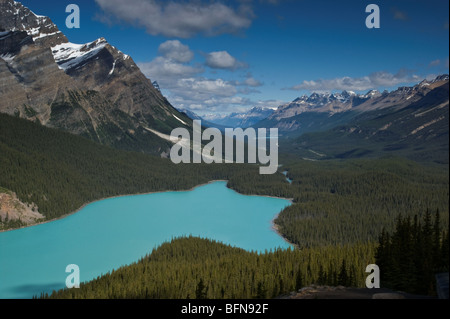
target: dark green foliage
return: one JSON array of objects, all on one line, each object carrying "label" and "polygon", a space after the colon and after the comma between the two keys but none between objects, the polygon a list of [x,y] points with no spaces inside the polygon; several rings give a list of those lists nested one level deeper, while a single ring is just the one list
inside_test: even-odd
[{"label": "dark green foliage", "polygon": [[206,287],[203,281],[203,279],[200,279],[200,280],[195,291],[196,300],[197,299],[207,299],[208,287]]},{"label": "dark green foliage", "polygon": [[449,183],[448,168],[430,166],[430,168],[401,158],[387,158],[375,160],[361,159],[357,160],[312,162],[308,161],[298,161],[286,166],[289,177],[293,179],[290,189],[293,194],[295,204],[285,209],[276,220],[280,232],[290,241],[301,247],[309,247],[326,244],[348,244],[358,242],[376,241],[383,229],[390,232],[395,228],[395,216],[401,215],[413,217],[416,213],[420,215],[429,208],[440,210],[442,218],[441,227],[448,227]]},{"label": "dark green foliage", "polygon": [[[120,298],[183,299],[187,297],[218,299],[251,298],[270,298],[289,293],[301,287],[317,283],[319,265],[325,265],[325,271],[332,273],[341,266],[341,261],[345,259],[357,269],[356,284],[361,287],[365,282],[365,272],[366,262],[374,262],[369,256],[373,254],[374,246],[360,245],[341,247],[324,247],[312,250],[308,249],[301,251],[294,249],[269,251],[263,254],[246,251],[210,240],[188,237],[173,240],[160,246],[149,255],[136,263],[113,271],[88,283],[82,284],[80,289],[67,289],[52,293],[51,298]],[[323,284],[331,284],[327,281]]]},{"label": "dark green foliage", "polygon": [[258,282],[257,291],[255,298],[256,299],[266,299],[267,297],[267,290],[263,282]]},{"label": "dark green foliage", "polygon": [[417,214],[412,222],[410,217],[398,217],[395,231],[391,236],[384,231],[379,238],[379,245],[376,252],[376,262],[380,269],[382,286],[418,294],[435,294],[435,273],[447,271],[449,270],[448,258],[441,258],[441,253],[445,248],[448,256],[448,229],[443,232],[439,226],[440,222],[439,213],[436,213],[434,220],[434,228],[432,225],[431,214],[427,211],[424,216],[422,223],[418,222]]},{"label": "dark green foliage", "polygon": [[[296,276],[296,280],[295,287],[297,291],[300,289],[304,287],[303,280],[303,275],[301,271],[301,269],[298,269]],[[319,274],[319,281],[321,280],[320,277],[320,271]],[[321,269],[323,270],[322,266],[320,264]]]},{"label": "dark green foliage", "polygon": [[23,106],[27,117],[29,118],[33,117],[37,115],[37,112],[31,107],[27,107],[29,106],[25,105]]}]

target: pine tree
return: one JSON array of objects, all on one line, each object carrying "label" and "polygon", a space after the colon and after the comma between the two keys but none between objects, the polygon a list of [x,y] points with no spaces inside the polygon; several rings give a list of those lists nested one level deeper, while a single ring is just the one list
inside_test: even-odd
[{"label": "pine tree", "polygon": [[343,259],[338,277],[338,285],[343,286],[348,286],[349,282],[349,277],[346,265],[346,263],[345,259]]},{"label": "pine tree", "polygon": [[300,267],[299,267],[296,275],[295,290],[297,291],[303,288],[303,276]]},{"label": "pine tree", "polygon": [[442,269],[449,271],[449,231],[447,230],[448,231],[444,231],[442,237],[443,238],[441,248],[441,261]]},{"label": "pine tree", "polygon": [[267,297],[267,289],[265,287],[264,283],[260,281],[259,283],[258,281],[257,292],[257,293],[255,297],[257,299],[266,299]]},{"label": "pine tree", "polygon": [[433,229],[433,248],[432,246],[433,252],[433,268],[438,271],[441,266],[440,258],[441,248],[441,236],[440,217],[439,210],[436,211],[434,226]]},{"label": "pine tree", "polygon": [[327,275],[324,270],[322,265],[319,266],[318,283],[320,285],[325,285],[327,281]]},{"label": "pine tree", "polygon": [[195,293],[196,299],[207,299],[207,295],[208,287],[205,286],[203,279],[200,279],[200,280],[197,286]]}]

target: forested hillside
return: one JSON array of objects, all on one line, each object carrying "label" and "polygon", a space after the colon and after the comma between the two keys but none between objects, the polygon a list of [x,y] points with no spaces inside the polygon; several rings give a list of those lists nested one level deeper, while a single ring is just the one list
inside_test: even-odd
[{"label": "forested hillside", "polygon": [[285,209],[276,220],[281,233],[292,242],[302,247],[308,247],[327,244],[337,245],[358,242],[368,242],[376,240],[383,229],[390,231],[394,230],[397,215],[407,216],[422,215],[428,210],[440,210],[444,226],[448,227],[449,183],[448,166],[425,166],[400,158],[385,158],[383,159],[367,159],[312,162],[314,161],[299,161],[286,166],[288,177],[293,180],[291,186],[294,190],[296,204]]},{"label": "forested hillside", "polygon": [[224,299],[272,298],[293,291],[311,283],[322,282],[323,284],[351,286],[361,286],[365,283],[365,266],[373,261],[374,245],[360,245],[336,247],[328,246],[316,249],[294,250],[279,250],[258,254],[205,239],[189,237],[176,239],[162,245],[149,255],[133,265],[121,268],[88,283],[81,285],[80,289],[64,290],[52,293],[51,298],[78,299],[92,298],[103,299],[114,298],[141,299],[145,298],[158,299]]}]

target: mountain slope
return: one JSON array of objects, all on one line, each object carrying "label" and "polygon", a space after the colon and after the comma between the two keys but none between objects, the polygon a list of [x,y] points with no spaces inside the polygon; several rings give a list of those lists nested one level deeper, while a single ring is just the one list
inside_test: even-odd
[{"label": "mountain slope", "polygon": [[131,58],[109,44],[105,39],[101,38],[86,44],[71,44],[49,18],[37,15],[19,3],[11,0],[0,0],[0,9],[0,41],[0,112],[18,116],[34,121],[38,121],[44,125],[65,130],[117,148],[160,154],[168,150],[170,143],[151,133],[148,128],[167,134],[177,127],[191,127],[189,118],[175,109],[170,104],[143,74]]},{"label": "mountain slope", "polygon": [[322,94],[314,93],[310,96],[303,96],[291,102],[281,106],[270,116],[255,125],[257,127],[275,127],[279,128],[281,135],[295,138],[305,133],[324,131],[331,129],[339,125],[344,125],[362,114],[372,111],[380,110],[393,107],[400,108],[404,108],[418,101],[436,87],[448,81],[448,75],[442,75],[431,81],[424,81],[412,87],[401,87],[394,91],[390,92],[386,91],[382,93],[372,90],[364,94],[357,94],[353,92],[346,92],[330,94]]},{"label": "mountain slope", "polygon": [[329,94],[322,94],[314,93],[308,97],[305,95],[294,100],[293,102],[282,105],[274,112],[270,116],[255,124],[256,127],[275,127],[279,129],[282,135],[298,136],[304,133],[313,131],[322,130],[333,127],[337,123],[342,123],[353,117],[355,113],[354,109],[363,103],[373,98],[382,95],[376,91],[371,91],[364,95],[358,95],[353,92],[345,91],[341,93]]},{"label": "mountain slope", "polygon": [[[356,115],[347,123],[322,132],[305,134],[293,142],[282,143],[282,148],[299,156],[311,159],[365,157],[369,156],[376,157],[389,154],[403,156],[421,162],[432,162],[449,164],[449,86],[448,77],[441,77],[434,81],[420,84],[412,88],[402,88],[383,98],[378,104],[383,106]],[[394,99],[402,92],[407,92],[406,99]]]}]

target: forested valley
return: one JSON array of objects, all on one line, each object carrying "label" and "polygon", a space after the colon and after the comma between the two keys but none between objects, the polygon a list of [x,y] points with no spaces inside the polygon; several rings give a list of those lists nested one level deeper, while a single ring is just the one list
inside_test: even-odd
[{"label": "forested valley", "polygon": [[[294,245],[290,250],[279,250],[258,254],[200,238],[181,238],[162,245],[137,263],[114,271],[90,283],[83,284],[81,289],[56,292],[50,297],[65,298],[272,298],[313,283],[320,284],[365,287],[365,266],[377,262],[378,256],[389,256],[383,267],[397,269],[391,264],[402,257],[379,249],[383,245],[402,247],[394,238],[379,240],[398,230],[399,217],[419,220],[426,217],[428,212],[440,211],[440,219],[435,228],[433,245],[448,246],[448,237],[441,233],[448,228],[449,179],[447,166],[419,164],[409,160],[395,158],[312,161],[298,160],[285,162],[277,175],[260,175],[257,165],[219,164],[174,165],[169,160],[138,153],[115,150],[76,136],[13,117],[0,114],[0,188],[14,192],[22,202],[35,204],[48,221],[76,211],[86,203],[113,196],[175,190],[186,190],[212,180],[228,180],[228,187],[244,194],[267,195],[293,199],[293,204],[280,213],[276,221],[279,232]],[[1,221],[0,228],[4,230],[21,226],[20,221]],[[398,287],[388,270],[385,276],[387,284]],[[417,231],[410,231],[411,243],[419,241]],[[415,284],[409,287],[412,292],[424,292]],[[292,184],[288,183],[281,172],[286,170]],[[448,262],[444,262],[435,269],[448,269]],[[425,293],[433,294],[433,289],[427,289]],[[417,272],[422,265],[414,265]]]}]

